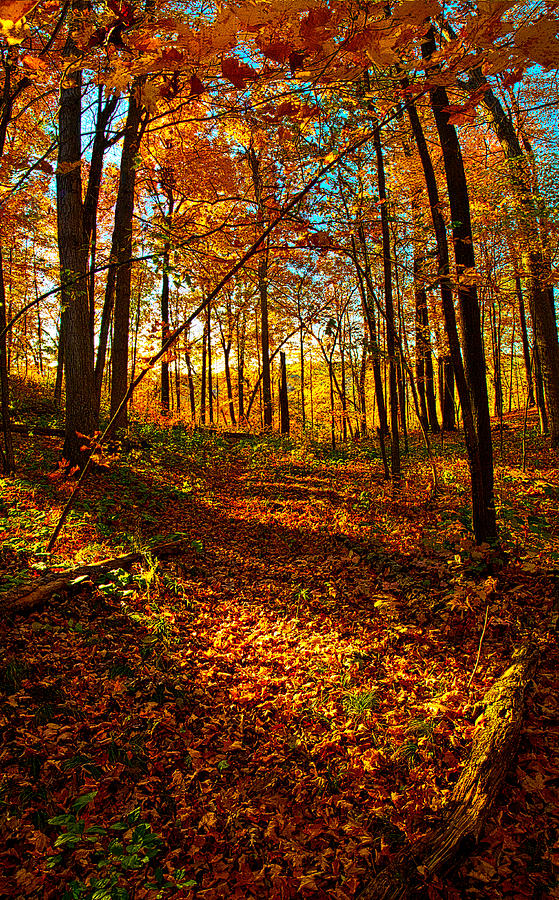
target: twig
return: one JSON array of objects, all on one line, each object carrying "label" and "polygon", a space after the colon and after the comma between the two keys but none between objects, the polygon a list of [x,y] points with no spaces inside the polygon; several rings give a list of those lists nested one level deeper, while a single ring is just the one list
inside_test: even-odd
[{"label": "twig", "polygon": [[479,644],[477,656],[474,668],[472,674],[468,683],[467,690],[469,690],[477,669],[479,662],[481,653],[482,645],[488,621],[489,609],[489,601],[486,608],[485,620]]}]

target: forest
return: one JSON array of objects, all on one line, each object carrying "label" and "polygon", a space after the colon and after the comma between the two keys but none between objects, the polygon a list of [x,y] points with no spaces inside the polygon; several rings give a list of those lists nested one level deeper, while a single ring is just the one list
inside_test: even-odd
[{"label": "forest", "polygon": [[552,0],[191,0],[0,0],[0,606],[0,897],[63,900],[251,899],[559,898],[559,737],[557,726],[559,587],[559,349],[555,297],[559,274],[559,3]]}]

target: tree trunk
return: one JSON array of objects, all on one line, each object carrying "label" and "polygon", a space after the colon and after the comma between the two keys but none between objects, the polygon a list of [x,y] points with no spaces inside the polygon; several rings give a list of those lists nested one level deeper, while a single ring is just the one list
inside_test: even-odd
[{"label": "tree trunk", "polygon": [[[262,368],[263,414],[263,421],[264,429],[271,429],[273,424],[269,339],[268,304],[268,272],[269,240],[267,240],[259,255],[258,270],[258,287],[260,299],[261,328]],[[257,205],[259,227],[264,228],[265,212],[262,200],[262,188],[261,159],[252,146],[248,152],[248,156],[251,168],[255,197]]]},{"label": "tree trunk", "polygon": [[[441,211],[440,200],[433,166],[421,124],[414,103],[410,100],[406,104],[411,126],[418,149],[425,177],[437,245],[438,271],[445,325],[454,374],[459,394],[464,424],[465,439],[471,478],[473,525],[476,538],[479,543],[491,538],[496,532],[495,515],[492,495],[487,497],[485,468],[487,468],[487,459],[482,462],[472,407],[470,388],[466,380],[456,321],[450,278],[449,256],[445,222]],[[401,85],[407,89],[410,83],[404,78]],[[492,476],[492,457],[489,458],[489,467]]]},{"label": "tree trunk", "polygon": [[418,234],[417,211],[414,211],[414,261],[413,265],[415,301],[416,359],[416,378],[422,422],[425,429],[429,429],[433,433],[438,433],[439,427],[436,410],[432,353],[430,335],[427,299],[424,280],[425,258]]},{"label": "tree trunk", "polygon": [[374,130],[373,138],[377,164],[377,173],[381,219],[383,258],[387,350],[389,369],[389,398],[391,442],[391,473],[393,479],[398,480],[401,474],[398,417],[397,367],[395,352],[395,324],[392,285],[391,251],[384,166],[380,133],[380,129],[377,125]]},{"label": "tree trunk", "polygon": [[388,433],[388,425],[381,367],[381,352],[374,308],[374,297],[372,287],[371,271],[364,229],[361,224],[357,231],[361,246],[364,262],[363,272],[364,280],[360,274],[359,265],[355,241],[352,236],[352,247],[357,268],[363,308],[364,317],[367,322],[373,367],[373,374],[379,421],[379,425],[384,435]]},{"label": "tree trunk", "polygon": [[454,390],[455,380],[452,362],[450,356],[445,356],[439,361],[441,374],[441,388],[440,392],[441,400],[442,427],[443,431],[452,431],[456,430]]},{"label": "tree trunk", "polygon": [[511,340],[511,355],[509,373],[509,396],[508,411],[510,415],[512,410],[513,392],[513,382],[515,358],[516,342],[516,320],[513,316],[513,322]]},{"label": "tree trunk", "polygon": [[304,327],[301,310],[301,296],[302,280],[297,293],[297,309],[300,326],[299,329],[299,346],[300,368],[300,386],[301,408],[301,415],[302,427],[304,431],[306,421],[305,398],[305,371],[304,348]]},{"label": "tree trunk", "polygon": [[271,390],[270,352],[269,345],[268,298],[268,246],[262,253],[258,268],[258,283],[260,299],[261,327],[262,371],[263,413],[264,429],[270,429],[273,424],[273,416]]},{"label": "tree trunk", "polygon": [[535,344],[533,356],[533,367],[536,401],[538,410],[541,434],[549,434],[549,423],[545,401],[544,384],[542,374],[542,370],[538,347]]},{"label": "tree trunk", "polygon": [[404,448],[406,454],[409,448],[408,443],[407,415],[406,378],[401,355],[399,354],[397,358],[397,380],[400,416],[400,421],[404,442]]},{"label": "tree trunk", "polygon": [[535,401],[534,396],[534,390],[532,374],[532,366],[530,350],[530,343],[528,337],[525,307],[520,275],[516,274],[515,279],[516,292],[518,301],[519,314],[523,355],[528,392],[527,402],[529,407],[533,406]]},{"label": "tree trunk", "polygon": [[244,382],[245,378],[244,374],[245,352],[246,328],[246,316],[244,312],[242,314],[242,328],[241,325],[241,315],[237,323],[237,373],[238,395],[238,405],[239,423],[245,418],[244,404]]},{"label": "tree trunk", "polygon": [[[169,274],[168,270],[169,262],[169,248],[166,244],[163,257],[163,267],[161,297],[161,319],[162,323],[161,338],[161,346],[165,344],[169,335]],[[170,389],[169,366],[168,358],[163,357],[161,363],[161,410],[163,414],[168,414],[170,407]]]},{"label": "tree trunk", "polygon": [[[11,431],[10,410],[9,377],[7,362],[7,352],[6,333],[0,340],[0,381],[3,437],[4,441],[4,451],[2,457],[2,469],[5,474],[11,473],[15,468],[15,461]],[[3,269],[3,253],[0,245],[0,332],[4,332],[7,323],[6,318],[6,299]]]},{"label": "tree trunk", "polygon": [[496,309],[494,300],[492,300],[489,310],[489,319],[491,331],[491,341],[493,361],[494,414],[494,416],[501,417],[503,412],[503,394],[502,377],[501,354],[501,322],[500,303],[499,310]]},{"label": "tree trunk", "polygon": [[62,314],[62,306],[60,306],[60,313],[58,331],[57,358],[57,363],[55,381],[53,395],[54,403],[59,407],[62,399],[62,390],[64,375],[64,328],[65,318]]},{"label": "tree trunk", "polygon": [[207,383],[208,401],[209,423],[214,425],[213,383],[212,372],[212,355],[211,332],[211,307],[209,303],[206,308],[207,316],[207,322],[208,326],[207,331]]},{"label": "tree trunk", "polygon": [[365,437],[368,432],[368,425],[366,399],[366,385],[367,363],[368,352],[365,344],[362,350],[359,377],[357,386],[360,414],[360,433]]},{"label": "tree trunk", "polygon": [[[88,295],[88,249],[84,234],[81,161],[81,95],[82,83],[80,71],[71,71],[66,74],[60,90],[59,117],[59,146],[57,176],[57,222],[61,283],[61,300],[64,342],[64,362],[66,382],[66,404],[64,458],[72,465],[84,464],[83,438],[77,435],[92,435],[98,426],[94,405],[94,375],[90,328],[90,313]],[[72,42],[70,37],[66,50],[72,52]]]},{"label": "tree trunk", "polygon": [[195,394],[192,364],[188,346],[185,341],[185,357],[187,368],[187,373],[189,394],[190,410],[192,422],[196,422],[196,411]]},{"label": "tree trunk", "polygon": [[[136,177],[136,160],[143,132],[142,121],[143,108],[140,99],[142,79],[135,79],[131,88],[122,150],[119,185],[115,210],[115,221],[111,253],[111,259],[117,263],[114,291],[114,307],[112,359],[111,398],[110,411],[111,417],[115,414],[126,393],[128,385],[128,358],[132,257],[132,241],[135,185]],[[127,409],[125,404],[119,414],[114,427],[121,428],[127,425]]]},{"label": "tree trunk", "polygon": [[[164,347],[170,332],[169,309],[169,284],[170,252],[171,248],[169,230],[171,226],[174,207],[174,197],[173,193],[174,183],[174,177],[171,169],[165,169],[161,179],[161,185],[167,196],[167,212],[164,218],[164,225],[166,233],[166,237],[163,249],[162,268],[161,309],[161,320],[162,324],[161,337],[161,343]],[[169,365],[168,357],[164,356],[161,362],[161,409],[163,414],[168,414],[170,407],[170,388]]]},{"label": "tree trunk", "polygon": [[231,344],[230,338],[228,342],[223,346],[224,356],[225,374],[226,380],[227,394],[230,418],[232,426],[236,426],[236,421],[232,383],[230,362]]},{"label": "tree trunk", "polygon": [[288,399],[286,365],[286,356],[283,350],[280,354],[280,430],[282,434],[289,434],[290,430],[290,425]]},{"label": "tree trunk", "polygon": [[201,389],[200,404],[200,420],[202,425],[206,425],[206,371],[207,349],[208,321],[206,316],[203,329],[202,358]]},{"label": "tree trunk", "polygon": [[[480,314],[476,283],[470,279],[475,270],[475,259],[468,191],[461,150],[455,127],[449,121],[449,101],[445,88],[437,87],[431,90],[431,103],[443,155],[452,219],[452,229],[458,288],[458,297],[462,326],[464,370],[474,416],[481,476],[474,512],[474,529],[479,542],[495,540],[497,533],[493,488],[493,453],[486,376],[486,367],[481,330]],[[424,50],[427,55],[434,50],[434,38],[431,36],[431,46],[424,45]]]},{"label": "tree trunk", "polygon": [[341,393],[342,415],[342,438],[344,443],[347,442],[347,407],[346,384],[346,367],[345,344],[345,329],[340,330],[341,339],[340,344],[341,366]]}]

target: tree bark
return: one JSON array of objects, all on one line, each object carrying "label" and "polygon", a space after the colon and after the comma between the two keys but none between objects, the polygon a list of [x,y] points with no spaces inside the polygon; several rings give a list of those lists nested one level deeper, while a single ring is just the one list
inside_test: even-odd
[{"label": "tree bark", "polygon": [[238,408],[239,422],[242,422],[245,416],[244,403],[244,384],[245,378],[244,374],[245,356],[246,326],[246,316],[243,311],[237,322],[237,374],[238,396]]},{"label": "tree bark", "polygon": [[208,328],[207,329],[207,381],[208,401],[209,421],[210,425],[214,423],[213,387],[212,368],[212,355],[211,332],[211,306],[209,302],[206,308]]},{"label": "tree bark", "polygon": [[[136,160],[146,120],[142,121],[143,109],[140,96],[143,80],[139,78],[133,81],[130,92],[121,159],[119,185],[115,210],[115,218],[111,252],[111,258],[117,265],[114,277],[114,306],[110,416],[115,414],[126,393],[128,385],[128,374],[131,282],[132,262],[132,241],[136,172]],[[114,427],[123,429],[127,423],[127,409],[125,404],[119,414]],[[102,381],[102,370],[98,356],[97,388]],[[111,270],[109,270],[108,287]]]},{"label": "tree bark", "polygon": [[189,398],[191,419],[194,423],[196,420],[196,411],[195,394],[193,374],[192,364],[190,355],[190,351],[187,343],[185,340],[185,357],[187,368],[187,373],[189,394]]},{"label": "tree bark", "polygon": [[286,356],[283,350],[280,354],[280,432],[283,434],[290,434],[290,429],[289,408],[288,399],[286,365]]},{"label": "tree bark", "polygon": [[[88,294],[88,248],[84,233],[81,161],[81,96],[82,80],[80,71],[69,71],[61,85],[59,112],[59,146],[57,176],[57,222],[61,283],[61,300],[64,342],[64,363],[66,383],[66,411],[63,456],[72,465],[84,464],[83,439],[77,435],[92,435],[98,425],[94,405],[94,374],[90,327],[90,314]],[[71,54],[73,45],[71,37],[67,41],[66,52]]]},{"label": "tree bark", "polygon": [[364,317],[367,322],[373,368],[373,375],[379,423],[383,435],[388,434],[388,423],[381,368],[381,352],[374,308],[374,299],[372,287],[371,269],[364,228],[361,224],[357,230],[363,256],[364,264],[361,276],[355,240],[352,236],[352,245],[354,260],[356,264],[362,300]]},{"label": "tree bark", "polygon": [[434,390],[434,381],[427,298],[424,279],[425,257],[418,231],[417,210],[414,210],[414,260],[413,264],[415,305],[416,357],[416,377],[422,421],[425,429],[429,429],[433,433],[438,433],[439,427],[436,410],[436,404]]},{"label": "tree bark", "polygon": [[201,385],[200,408],[200,421],[204,426],[206,423],[206,385],[207,381],[206,374],[207,370],[206,366],[207,354],[207,345],[208,325],[207,316],[203,326],[202,347],[202,362]]},{"label": "tree bark", "polygon": [[[468,191],[461,150],[455,127],[449,121],[449,100],[445,89],[439,86],[431,90],[431,104],[441,145],[446,176],[452,220],[452,229],[458,288],[458,298],[462,329],[464,370],[474,417],[481,477],[474,511],[474,529],[479,542],[495,540],[497,533],[493,488],[493,453],[486,376],[486,365],[483,346],[477,288],[473,278],[475,271],[475,258]],[[435,50],[432,28],[430,41],[422,46],[427,57]]]},{"label": "tree bark", "polygon": [[[261,327],[262,369],[263,415],[264,429],[271,429],[273,424],[273,410],[272,406],[269,333],[268,308],[268,272],[269,240],[260,252],[258,264],[258,287],[260,299]],[[255,197],[257,205],[257,215],[259,227],[264,227],[265,221],[265,211],[263,203],[262,189],[263,189],[260,157],[252,146],[248,152],[248,156],[251,168]]]},{"label": "tree bark", "polygon": [[[4,443],[2,462],[2,469],[5,474],[13,472],[15,468],[15,459],[11,433],[10,408],[9,375],[7,361],[7,348],[6,337],[4,333],[0,341],[0,387],[1,393],[2,427]],[[4,332],[6,325],[6,296],[3,269],[3,256],[2,249],[0,245],[0,332]]]},{"label": "tree bark", "polygon": [[442,418],[442,430],[447,432],[456,430],[456,422],[454,394],[455,377],[451,357],[445,356],[439,360],[440,372],[440,384],[441,408]]},{"label": "tree bark", "polygon": [[530,408],[534,405],[534,392],[532,372],[532,365],[526,319],[526,314],[521,279],[519,274],[515,274],[515,285],[518,302],[521,337],[524,364],[528,391],[527,403]]},{"label": "tree bark", "polygon": [[[449,255],[446,228],[440,205],[440,199],[433,166],[417,110],[412,100],[405,103],[424,172],[437,246],[438,272],[445,326],[453,369],[460,400],[464,425],[464,433],[471,479],[473,526],[476,538],[479,543],[486,541],[496,532],[495,513],[492,496],[488,497],[486,490],[486,477],[483,470],[487,465],[487,461],[482,462],[474,418],[470,388],[466,379],[455,314],[450,277]],[[402,85],[405,89],[409,88],[409,82],[403,78]],[[490,469],[492,474],[492,463]]]},{"label": "tree bark", "polygon": [[393,479],[398,480],[401,475],[398,415],[397,365],[395,351],[395,323],[393,299],[391,253],[385,174],[380,131],[380,126],[375,126],[373,136],[377,165],[377,173],[381,219],[383,258],[387,350],[389,369],[389,396],[391,447],[391,474]]}]

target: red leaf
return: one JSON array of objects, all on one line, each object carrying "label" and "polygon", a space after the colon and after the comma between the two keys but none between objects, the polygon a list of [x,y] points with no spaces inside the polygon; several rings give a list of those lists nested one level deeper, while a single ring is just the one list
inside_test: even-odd
[{"label": "red leaf", "polygon": [[243,89],[246,87],[246,81],[254,80],[258,77],[254,69],[233,57],[227,57],[221,61],[221,68],[223,76],[233,84],[236,88]]},{"label": "red leaf", "polygon": [[299,69],[301,69],[305,58],[305,53],[298,51],[294,51],[290,53],[288,58],[291,72],[293,74]]},{"label": "red leaf", "polygon": [[261,51],[264,56],[281,64],[285,63],[287,59],[289,59],[292,52],[291,45],[285,42],[277,41],[271,43],[265,44],[257,41]]},{"label": "red leaf", "polygon": [[194,73],[190,79],[191,97],[199,97],[205,92],[206,88],[198,77]]},{"label": "red leaf", "polygon": [[508,88],[522,80],[523,75],[525,71],[523,67],[519,67],[509,74],[504,78],[502,83],[504,88]]}]

